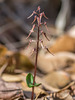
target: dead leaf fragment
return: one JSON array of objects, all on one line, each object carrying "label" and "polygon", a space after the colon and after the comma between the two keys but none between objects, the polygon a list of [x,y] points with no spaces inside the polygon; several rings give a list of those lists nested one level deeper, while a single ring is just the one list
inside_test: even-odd
[{"label": "dead leaf fragment", "polygon": [[66,100],[73,100],[72,96],[69,94],[69,90],[65,90],[60,92],[57,94],[57,95],[59,99]]},{"label": "dead leaf fragment", "polygon": [[57,39],[55,42],[49,49],[51,52],[55,53],[63,51],[74,52],[75,52],[75,37],[72,37],[68,35],[64,35],[58,38]]},{"label": "dead leaf fragment", "polygon": [[10,98],[16,95],[16,94],[20,92],[21,94],[21,89],[20,91],[21,87],[22,86],[18,83],[10,83],[3,81],[0,77],[0,99],[7,100],[12,99]]},{"label": "dead leaf fragment", "polygon": [[68,84],[69,84],[70,80],[71,82],[70,76],[66,73],[62,71],[55,71],[45,76],[43,79],[47,84],[55,88],[62,88]]},{"label": "dead leaf fragment", "polygon": [[42,51],[41,50],[38,56],[38,69],[42,71],[40,72],[46,73],[50,73],[51,71],[65,68],[66,66],[70,66],[70,69],[72,65],[75,61],[75,54],[68,52],[62,52],[54,54],[54,56],[49,54],[46,54]]},{"label": "dead leaf fragment", "polygon": [[3,80],[7,82],[21,82],[22,80],[20,76],[21,75],[13,75],[7,74],[3,74],[2,77]]},{"label": "dead leaf fragment", "polygon": [[[24,71],[29,71],[33,69],[34,67],[33,63],[32,63],[28,57],[24,55],[19,52],[13,52],[13,54],[9,56],[8,60],[6,57],[5,59],[8,64],[4,71],[5,73],[9,73],[13,74],[16,69],[18,69]],[[1,68],[3,64],[4,63],[2,63]],[[3,60],[3,62],[4,62],[4,61]]]}]

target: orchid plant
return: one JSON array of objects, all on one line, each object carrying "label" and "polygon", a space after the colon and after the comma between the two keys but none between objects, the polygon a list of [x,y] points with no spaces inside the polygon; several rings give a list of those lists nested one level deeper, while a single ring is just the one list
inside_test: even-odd
[{"label": "orchid plant", "polygon": [[[29,34],[26,39],[28,39],[30,36],[34,31],[35,27],[39,28],[37,30],[37,40],[36,41],[37,45],[35,49],[34,50],[36,53],[35,63],[34,76],[30,73],[28,73],[28,75],[26,77],[26,81],[29,88],[32,88],[32,95],[31,100],[33,100],[34,96],[34,87],[41,85],[41,83],[37,84],[35,81],[36,74],[37,68],[37,62],[38,56],[39,46],[39,42],[42,48],[47,50],[47,51],[52,54],[50,51],[49,49],[48,51],[48,49],[45,45],[44,47],[43,41],[44,40],[40,39],[40,35],[43,35],[49,42],[49,38],[48,38],[46,33],[42,30],[41,31],[41,27],[43,24],[46,28],[48,32],[47,23],[46,22],[42,22],[42,17],[46,18],[47,19],[48,19],[45,14],[46,13],[39,11],[41,10],[39,5],[36,11],[32,11],[34,12],[28,17],[28,19],[32,17],[33,15],[34,17],[34,19],[32,23],[33,24],[32,29],[31,29]],[[30,40],[29,43],[28,47],[30,45],[32,41],[33,42],[36,40]],[[35,23],[37,20],[37,26]]]}]

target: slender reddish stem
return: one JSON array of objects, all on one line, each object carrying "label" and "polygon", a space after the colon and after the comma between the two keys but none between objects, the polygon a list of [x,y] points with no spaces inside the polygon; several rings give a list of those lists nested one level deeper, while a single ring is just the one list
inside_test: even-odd
[{"label": "slender reddish stem", "polygon": [[[36,53],[35,66],[34,73],[34,77],[33,84],[34,86],[36,74],[37,66],[37,61],[39,48],[39,27],[38,25],[38,29],[37,38],[37,42]],[[32,87],[32,95],[31,100],[33,100],[34,96],[34,87]]]}]

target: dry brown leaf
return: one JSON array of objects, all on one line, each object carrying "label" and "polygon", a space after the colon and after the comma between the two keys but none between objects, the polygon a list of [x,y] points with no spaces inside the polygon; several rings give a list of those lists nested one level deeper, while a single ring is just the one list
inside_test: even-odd
[{"label": "dry brown leaf", "polygon": [[69,66],[70,67],[65,68],[65,71],[71,74],[75,74],[75,62],[73,63]]},{"label": "dry brown leaf", "polygon": [[[14,69],[20,69],[24,71],[29,71],[33,69],[34,67],[34,66],[27,56],[24,55],[19,52],[14,53],[11,57],[10,57],[8,65],[9,69],[7,70],[11,69],[9,68]],[[13,68],[11,68],[11,67],[12,67]]]},{"label": "dry brown leaf", "polygon": [[29,71],[33,69],[34,67],[34,66],[28,57],[19,52],[16,52],[8,51],[6,47],[2,45],[0,45],[0,68],[6,63],[8,63],[8,65],[5,69],[4,72],[11,73],[13,73],[15,69],[22,69],[24,71]]},{"label": "dry brown leaf", "polygon": [[57,92],[57,96],[59,99],[66,100],[73,100],[72,96],[69,94],[69,90],[65,90],[63,91],[62,91],[58,93]]},{"label": "dry brown leaf", "polygon": [[38,56],[38,68],[44,73],[48,73],[54,70],[62,69],[67,66],[71,66],[75,61],[75,54],[67,52],[63,52],[57,53],[53,56],[52,55],[43,53],[43,51],[41,51]]},{"label": "dry brown leaf", "polygon": [[55,88],[63,88],[64,87],[71,82],[70,76],[66,73],[62,71],[55,71],[51,73],[45,76],[44,76],[43,80],[50,86],[54,87]]},{"label": "dry brown leaf", "polygon": [[41,84],[41,88],[43,86],[46,90],[55,91],[59,91],[61,89],[57,89],[53,87],[48,85],[47,82],[44,81],[42,76],[42,80],[40,77],[36,76],[36,80],[37,84],[39,81]]},{"label": "dry brown leaf", "polygon": [[72,37],[68,35],[64,35],[60,37],[59,37],[55,42],[49,49],[52,53],[55,53],[63,51],[74,52],[75,52],[75,37]]},{"label": "dry brown leaf", "polygon": [[[8,60],[6,57],[5,59],[8,64],[6,68],[4,70],[5,73],[14,73],[15,69],[18,69],[24,71],[31,71],[34,67],[34,66],[27,56],[24,55],[19,52],[15,52],[17,53],[14,53],[10,56],[9,56]],[[1,68],[2,66],[3,65],[4,65],[2,62]],[[5,63],[4,60],[3,62]]]},{"label": "dry brown leaf", "polygon": [[0,77],[0,99],[6,100],[4,99],[8,100],[12,97],[16,95],[16,94],[20,92],[21,94],[21,90],[19,89],[21,89],[21,85],[18,83],[10,83],[3,81]]},{"label": "dry brown leaf", "polygon": [[13,75],[7,74],[3,74],[1,78],[5,81],[8,82],[21,82],[22,80],[23,79],[19,76],[21,75]]},{"label": "dry brown leaf", "polygon": [[[75,81],[72,82],[68,85],[60,90],[59,91],[50,93],[49,97],[50,96],[51,99],[52,97],[52,100],[73,100],[72,95],[73,97],[72,92],[73,94],[73,89],[75,85]],[[71,89],[72,87],[72,91]]]},{"label": "dry brown leaf", "polygon": [[75,80],[75,73],[71,75],[71,79],[74,80]]}]

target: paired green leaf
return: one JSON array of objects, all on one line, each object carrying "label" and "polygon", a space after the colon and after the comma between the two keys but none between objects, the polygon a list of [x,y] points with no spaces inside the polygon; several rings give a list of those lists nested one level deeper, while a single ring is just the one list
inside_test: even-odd
[{"label": "paired green leaf", "polygon": [[34,86],[33,83],[33,76],[30,72],[26,77],[26,82],[29,88],[36,87],[40,85],[42,84],[40,83],[41,84],[34,83]]}]

